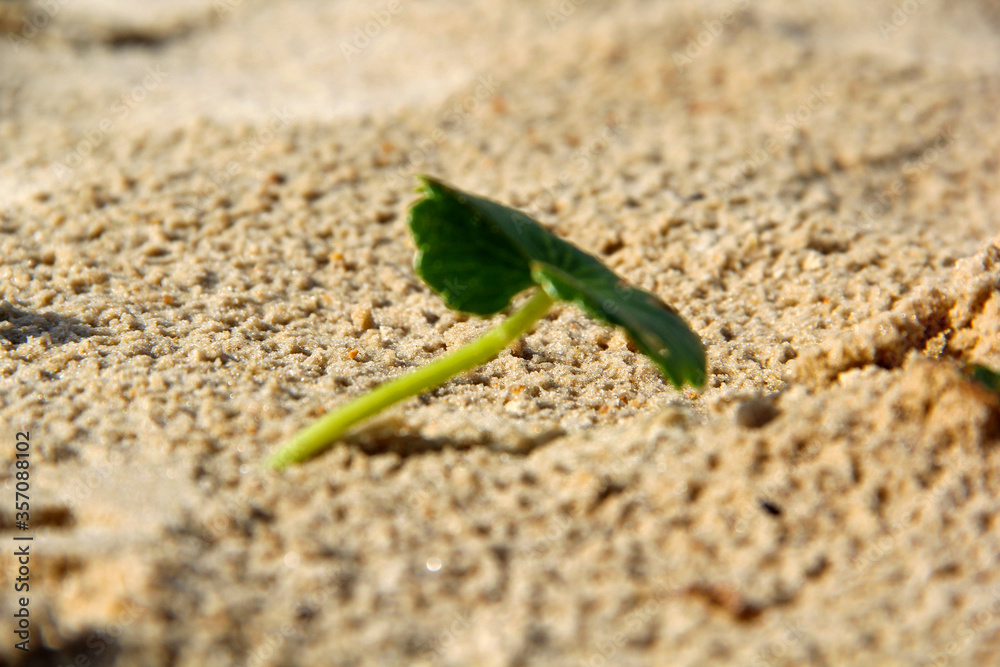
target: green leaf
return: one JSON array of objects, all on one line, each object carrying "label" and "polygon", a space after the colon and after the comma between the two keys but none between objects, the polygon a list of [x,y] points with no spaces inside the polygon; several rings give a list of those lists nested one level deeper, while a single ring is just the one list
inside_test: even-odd
[{"label": "green leaf", "polygon": [[530,270],[530,259],[514,241],[517,233],[506,228],[510,210],[494,203],[453,190],[434,180],[422,176],[425,186],[419,190],[426,196],[410,207],[409,224],[417,250],[413,269],[436,292],[440,294],[449,308],[479,315],[491,315],[506,308],[514,296],[534,284]]},{"label": "green leaf", "polygon": [[1000,393],[1000,374],[983,365],[973,364],[967,368],[967,372],[972,379],[980,383],[992,391]]},{"label": "green leaf", "polygon": [[458,191],[433,178],[422,176],[423,185],[417,190],[424,196],[410,208],[409,223],[417,250],[414,267],[419,276],[454,309],[479,315],[490,315],[505,309],[516,294],[533,285],[541,286],[553,299],[575,302],[589,314],[605,322],[621,327],[639,350],[649,357],[667,379],[680,388],[685,382],[701,387],[706,379],[705,351],[700,339],[677,312],[654,295],[626,283],[599,260],[559,238],[525,214],[492,201]]}]

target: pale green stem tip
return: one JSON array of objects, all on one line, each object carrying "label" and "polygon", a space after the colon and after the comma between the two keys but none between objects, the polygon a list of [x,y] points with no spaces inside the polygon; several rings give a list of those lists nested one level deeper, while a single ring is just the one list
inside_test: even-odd
[{"label": "pale green stem tip", "polygon": [[520,309],[498,325],[467,345],[410,373],[383,384],[343,406],[328,413],[297,433],[278,451],[267,460],[268,467],[279,470],[312,457],[334,444],[350,427],[400,401],[437,387],[455,375],[478,366],[488,361],[528,331],[548,310],[553,302],[543,289],[536,289],[530,300]]}]

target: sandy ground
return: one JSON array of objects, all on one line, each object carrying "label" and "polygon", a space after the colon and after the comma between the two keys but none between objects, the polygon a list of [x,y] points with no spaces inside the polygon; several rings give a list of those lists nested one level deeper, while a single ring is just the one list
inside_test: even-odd
[{"label": "sandy ground", "polygon": [[[234,0],[135,3],[83,1],[0,4],[0,459],[14,463],[17,430],[30,432],[30,531],[16,529],[14,466],[4,465],[0,523],[0,663],[29,665],[1000,665],[1000,401],[961,374],[969,361],[1000,367],[1000,120],[1000,13],[992,2],[525,2],[392,1],[370,3]],[[621,336],[560,305],[510,352],[418,400],[401,404],[314,462],[278,476],[259,464],[285,437],[331,407],[471,339],[491,323],[447,311],[413,274],[405,214],[418,171],[524,209],[631,280],[675,305],[707,343],[711,378],[704,392],[672,390]],[[14,649],[16,536],[30,535],[30,654]]]}]

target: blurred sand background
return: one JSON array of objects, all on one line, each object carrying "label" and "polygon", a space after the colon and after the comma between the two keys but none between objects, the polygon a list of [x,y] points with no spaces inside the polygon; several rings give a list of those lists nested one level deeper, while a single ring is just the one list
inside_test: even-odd
[{"label": "blurred sand background", "polygon": [[[1000,367],[1000,120],[1000,10],[992,2],[731,0],[719,2],[321,2],[81,0],[0,4],[0,461],[13,462],[16,430],[31,438],[31,655],[12,648],[14,471],[4,464],[0,520],[0,663],[33,665],[1000,665],[1000,403],[960,372],[968,361]],[[617,334],[560,305],[511,351],[422,398],[401,404],[311,464],[278,475],[259,470],[261,460],[292,432],[331,407],[471,339],[491,324],[451,312],[413,276],[405,215],[419,171],[520,208],[678,308],[707,343],[711,379],[704,393],[674,390]]]}]

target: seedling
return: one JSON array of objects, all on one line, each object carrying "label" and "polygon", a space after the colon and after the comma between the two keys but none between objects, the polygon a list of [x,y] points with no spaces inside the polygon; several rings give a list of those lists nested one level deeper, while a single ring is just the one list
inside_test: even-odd
[{"label": "seedling", "polygon": [[454,310],[482,316],[492,315],[506,309],[515,295],[531,288],[528,301],[496,327],[465,346],[425,366],[381,386],[322,417],[296,435],[267,461],[276,470],[304,461],[332,445],[347,429],[397,402],[439,386],[452,377],[487,362],[528,331],[556,300],[574,302],[594,318],[623,329],[636,347],[656,365],[666,379],[678,388],[687,383],[700,388],[706,380],[706,359],[702,342],[675,310],[651,294],[628,284],[594,257],[560,239],[525,214],[492,201],[458,191],[433,178],[421,176],[420,197],[410,208],[408,222],[417,250],[414,262],[415,272]]}]

